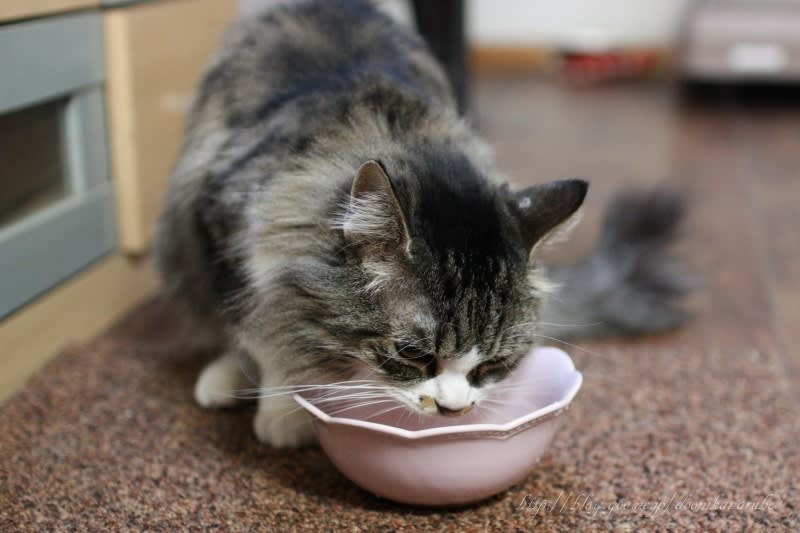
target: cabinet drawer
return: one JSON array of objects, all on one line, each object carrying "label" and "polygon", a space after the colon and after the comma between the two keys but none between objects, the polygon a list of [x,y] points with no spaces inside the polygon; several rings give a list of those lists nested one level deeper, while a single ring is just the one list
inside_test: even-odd
[{"label": "cabinet drawer", "polygon": [[15,23],[0,27],[0,51],[0,72],[0,317],[8,314],[112,250],[115,238],[112,193],[108,178],[103,91],[102,29],[100,16],[94,12]]},{"label": "cabinet drawer", "polygon": [[177,156],[182,137],[184,116],[208,58],[220,46],[222,35],[236,16],[236,2],[232,0],[173,0],[151,2],[109,9],[104,13],[112,166],[116,189],[120,248],[127,253],[144,253],[152,240],[155,223],[162,206],[168,175]]}]

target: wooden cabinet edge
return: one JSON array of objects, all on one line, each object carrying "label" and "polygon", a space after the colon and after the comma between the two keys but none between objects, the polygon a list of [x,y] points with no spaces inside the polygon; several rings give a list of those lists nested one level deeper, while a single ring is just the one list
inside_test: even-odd
[{"label": "wooden cabinet edge", "polygon": [[0,23],[7,23],[28,18],[39,17],[53,15],[81,9],[100,7],[100,0],[3,0],[0,3]]},{"label": "wooden cabinet edge", "polygon": [[107,79],[107,103],[112,179],[115,190],[119,249],[124,252],[136,254],[146,252],[148,240],[141,230],[143,226],[140,209],[141,193],[135,134],[136,128],[135,106],[129,22],[125,8],[109,9],[104,12],[104,30]]}]

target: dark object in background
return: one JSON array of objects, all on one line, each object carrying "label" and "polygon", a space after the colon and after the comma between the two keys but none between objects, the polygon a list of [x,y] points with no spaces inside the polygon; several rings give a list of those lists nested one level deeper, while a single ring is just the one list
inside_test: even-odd
[{"label": "dark object in background", "polygon": [[468,108],[468,84],[467,51],[465,33],[465,6],[463,0],[412,0],[417,28],[420,34],[425,38],[437,59],[442,63],[452,83],[457,99],[459,112],[464,115]]},{"label": "dark object in background", "polygon": [[800,83],[800,3],[785,1],[739,0],[729,1],[712,0],[695,4],[688,14],[682,32],[679,66],[683,80],[697,82]]}]

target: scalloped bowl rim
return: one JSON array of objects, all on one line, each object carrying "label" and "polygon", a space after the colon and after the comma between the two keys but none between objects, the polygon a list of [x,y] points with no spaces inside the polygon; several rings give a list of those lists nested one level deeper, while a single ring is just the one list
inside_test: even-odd
[{"label": "scalloped bowl rim", "polygon": [[343,417],[337,417],[329,415],[303,397],[299,394],[294,394],[294,400],[302,407],[309,412],[319,421],[326,424],[356,427],[408,440],[412,440],[445,435],[468,434],[480,432],[511,433],[518,427],[565,408],[571,403],[582,385],[583,376],[575,367],[569,355],[559,350],[571,365],[574,381],[561,399],[503,424],[480,423],[446,426],[416,430],[410,430],[372,421]]}]

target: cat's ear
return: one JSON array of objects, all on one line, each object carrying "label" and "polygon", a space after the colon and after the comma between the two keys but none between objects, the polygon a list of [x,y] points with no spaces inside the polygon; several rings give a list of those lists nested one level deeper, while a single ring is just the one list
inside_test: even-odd
[{"label": "cat's ear", "polygon": [[346,239],[358,246],[362,254],[376,252],[382,255],[393,252],[410,253],[411,240],[405,218],[390,178],[378,162],[371,160],[364,163],[358,170],[352,184],[349,203],[342,227]]},{"label": "cat's ear", "polygon": [[588,189],[588,182],[581,180],[561,180],[533,186],[512,194],[514,205],[514,210],[520,224],[520,232],[525,244],[529,250],[534,248],[538,243],[553,233],[572,218],[583,202]]}]

